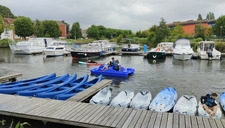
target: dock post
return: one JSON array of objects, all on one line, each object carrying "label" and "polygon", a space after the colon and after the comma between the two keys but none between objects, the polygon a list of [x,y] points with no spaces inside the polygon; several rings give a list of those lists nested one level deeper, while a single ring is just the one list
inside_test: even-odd
[{"label": "dock post", "polygon": [[144,53],[148,52],[147,51],[147,45],[144,45]]}]

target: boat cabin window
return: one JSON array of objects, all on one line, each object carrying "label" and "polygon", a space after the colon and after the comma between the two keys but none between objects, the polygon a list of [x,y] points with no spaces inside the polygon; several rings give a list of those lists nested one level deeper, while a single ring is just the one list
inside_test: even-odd
[{"label": "boat cabin window", "polygon": [[54,47],[48,47],[45,49],[54,49]]},{"label": "boat cabin window", "polygon": [[63,50],[63,48],[56,48],[56,50]]}]

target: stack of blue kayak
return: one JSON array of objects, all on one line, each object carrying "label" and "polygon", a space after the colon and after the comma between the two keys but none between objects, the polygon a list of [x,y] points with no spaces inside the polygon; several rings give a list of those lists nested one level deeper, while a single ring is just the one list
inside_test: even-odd
[{"label": "stack of blue kayak", "polygon": [[9,94],[17,94],[23,96],[33,96],[43,98],[51,98],[64,100],[69,98],[78,93],[95,84],[101,81],[102,80],[102,76],[101,75],[87,82],[88,78],[88,74],[77,79],[77,75],[76,73],[72,75],[67,74],[60,76],[56,77],[55,73],[52,74],[32,79],[14,82],[2,84],[0,84],[0,93]]},{"label": "stack of blue kayak", "polygon": [[113,67],[110,67],[110,68],[105,70],[104,67],[108,67],[107,65],[102,65],[97,68],[96,68],[90,70],[92,74],[98,74],[110,76],[126,77],[128,77],[128,75],[133,75],[135,71],[135,69],[129,68],[126,69],[123,67],[122,66],[120,71],[118,71],[114,70]]},{"label": "stack of blue kayak", "polygon": [[6,84],[0,84],[0,93],[10,94],[14,94],[18,91],[23,90],[34,88],[39,85],[46,84],[48,84],[50,81],[55,79],[56,78],[56,74],[54,73],[52,74],[37,78],[24,81],[20,82],[21,81],[17,82],[13,82],[11,85],[10,83]]}]

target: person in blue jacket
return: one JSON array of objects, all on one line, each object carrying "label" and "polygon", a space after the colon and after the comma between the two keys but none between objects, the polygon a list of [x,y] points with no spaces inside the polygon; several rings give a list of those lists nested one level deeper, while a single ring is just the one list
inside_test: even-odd
[{"label": "person in blue jacket", "polygon": [[110,59],[110,62],[106,65],[108,66],[105,66],[100,70],[104,71],[110,68],[110,67],[114,67],[115,61],[113,56],[111,61]]},{"label": "person in blue jacket", "polygon": [[[207,94],[206,96],[202,96],[201,98],[201,102],[203,106],[203,107],[207,113],[211,115],[211,116],[215,116],[216,110],[217,112],[218,107],[217,102],[216,104],[215,100],[217,96],[217,94],[215,93],[211,93],[213,94]],[[212,113],[210,111],[211,109]]]},{"label": "person in blue jacket", "polygon": [[121,69],[121,65],[119,64],[119,60],[116,60],[113,67],[114,70],[119,71]]}]

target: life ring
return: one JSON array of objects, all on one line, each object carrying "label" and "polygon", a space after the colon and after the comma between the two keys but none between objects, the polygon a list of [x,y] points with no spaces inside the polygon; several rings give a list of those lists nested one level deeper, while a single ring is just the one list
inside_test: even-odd
[{"label": "life ring", "polygon": [[156,52],[159,52],[160,50],[160,48],[158,48],[157,47]]}]

